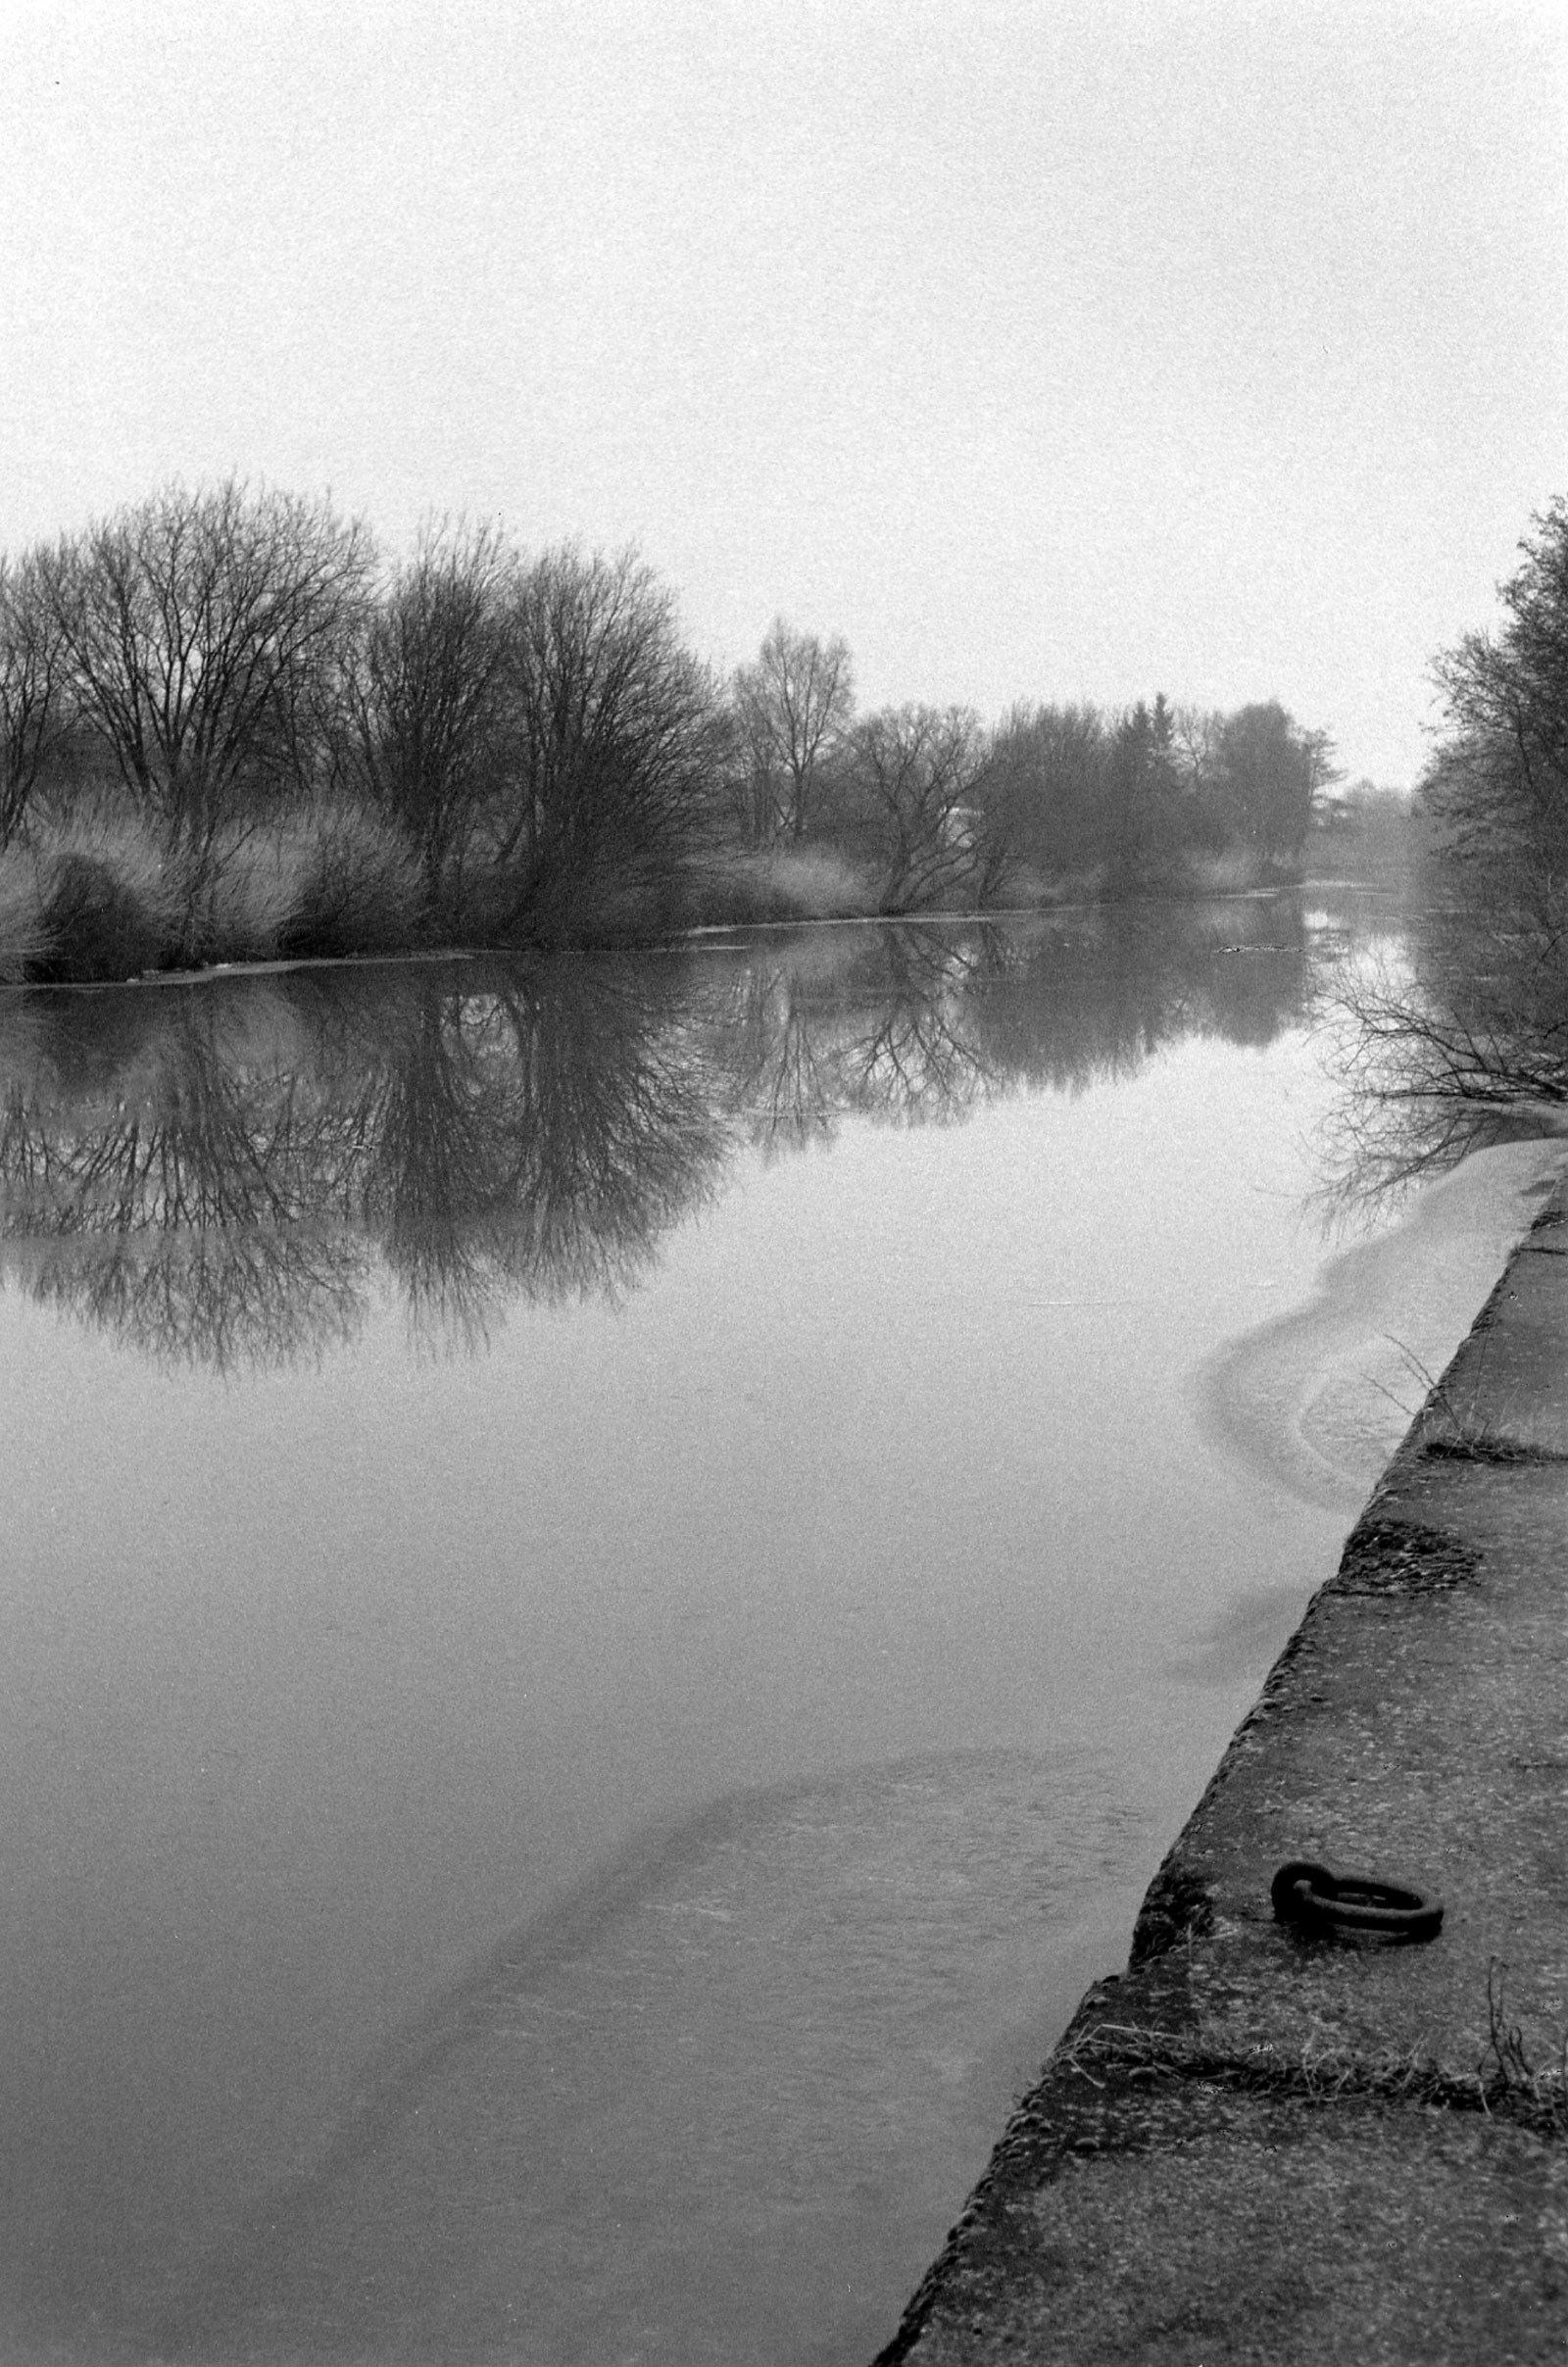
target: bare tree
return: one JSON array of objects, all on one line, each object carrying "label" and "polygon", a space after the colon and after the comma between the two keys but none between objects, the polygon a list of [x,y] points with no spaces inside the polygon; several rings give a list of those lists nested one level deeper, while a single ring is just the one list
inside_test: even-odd
[{"label": "bare tree", "polygon": [[851,742],[854,778],[883,869],[882,907],[890,912],[907,912],[959,892],[975,893],[981,874],[981,856],[976,837],[976,802],[989,765],[989,748],[977,716],[968,709],[908,706],[881,711],[857,726]]},{"label": "bare tree", "polygon": [[349,677],[347,768],[351,781],[395,820],[418,855],[427,898],[437,908],[448,890],[460,894],[465,851],[483,815],[502,794],[512,719],[513,657],[509,613],[519,568],[511,546],[494,527],[442,527],[426,528],[412,561],[398,569],[368,619]]},{"label": "bare tree", "polygon": [[0,847],[8,844],[21,824],[63,722],[65,668],[62,636],[50,603],[48,572],[37,553],[27,553],[15,564],[0,556]]},{"label": "bare tree", "polygon": [[235,479],[195,493],[175,485],[60,544],[47,560],[51,614],[65,649],[74,708],[108,750],[122,785],[137,805],[197,845],[231,812],[311,787],[320,747],[322,717],[366,597],[371,552],[367,532],[338,518],[328,504],[249,490]]},{"label": "bare tree", "polygon": [[828,763],[848,730],[854,707],[853,670],[848,645],[839,635],[826,642],[793,628],[779,616],[764,639],[755,665],[738,669],[733,687],[748,756],[753,835],[759,842],[782,833],[799,842],[812,821]]},{"label": "bare tree", "polygon": [[680,642],[672,598],[634,554],[587,558],[569,548],[540,558],[519,575],[508,611],[512,706],[510,774],[493,853],[499,873],[511,877],[514,913],[537,933],[558,934],[574,925],[612,931],[678,890],[689,864],[712,831],[724,721],[713,678]]},{"label": "bare tree", "polygon": [[1210,792],[1219,778],[1224,716],[1219,711],[1201,709],[1189,704],[1176,706],[1172,712],[1171,754],[1187,794],[1201,799]]},{"label": "bare tree", "polygon": [[989,764],[978,789],[990,864],[998,886],[1017,871],[1036,880],[1088,869],[1103,855],[1109,734],[1101,713],[1091,706],[1036,706],[1016,705],[993,736]]}]

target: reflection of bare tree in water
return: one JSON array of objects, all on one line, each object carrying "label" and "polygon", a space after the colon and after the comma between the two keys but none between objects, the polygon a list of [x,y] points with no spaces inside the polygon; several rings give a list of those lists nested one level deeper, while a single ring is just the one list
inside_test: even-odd
[{"label": "reflection of bare tree in water", "polygon": [[119,1079],[82,1090],[73,1041],[93,1009],[83,998],[53,1001],[41,1032],[44,1058],[29,1075],[11,1081],[0,1119],[0,1235],[15,1246],[8,1259],[39,1301],[77,1312],[131,1345],[169,1360],[199,1360],[223,1368],[242,1360],[279,1361],[354,1334],[372,1259],[368,1243],[333,1218],[333,1194],[320,1186],[340,1150],[340,1127],[290,1069],[237,1059],[213,1000],[160,998]]},{"label": "reflection of bare tree in water", "polygon": [[[76,1311],[164,1360],[282,1362],[352,1335],[370,1290],[377,1245],[420,1324],[482,1338],[487,1311],[508,1299],[623,1290],[652,1257],[660,1234],[706,1185],[726,1138],[700,1046],[677,1004],[601,963],[557,965],[546,981],[473,966],[294,979],[142,998],[147,1020],[117,1089],[72,1093],[69,1033],[82,1007],[62,1012],[60,1034],[7,1093],[0,1132],[1,1235],[33,1296]],[[243,1011],[250,1034],[222,1024]]]},{"label": "reflection of bare tree in water", "polygon": [[839,1109],[828,1032],[808,984],[787,960],[760,957],[742,970],[733,1000],[723,1007],[714,1035],[727,1047],[733,1103],[744,1114],[749,1135],[767,1152],[832,1140]]},{"label": "reflection of bare tree in water", "polygon": [[973,1036],[969,991],[994,956],[1000,933],[982,928],[956,931],[904,925],[847,933],[838,939],[839,962],[826,976],[809,961],[811,947],[786,947],[749,966],[721,1026],[733,1094],[750,1138],[767,1154],[832,1138],[843,1115],[851,1112],[903,1122],[959,1117],[999,1083]]},{"label": "reflection of bare tree in water", "polygon": [[661,1236],[708,1186],[726,1149],[726,1130],[703,1048],[668,973],[604,962],[553,964],[523,975],[496,971],[477,989],[463,980],[408,1009],[362,1123],[369,1150],[363,1208],[419,1324],[482,1339],[487,1312],[513,1298],[553,1299],[625,1292],[652,1261]]},{"label": "reflection of bare tree in water", "polygon": [[150,1256],[122,1242],[92,1246],[68,1257],[57,1252],[32,1267],[29,1278],[35,1298],[80,1316],[161,1362],[202,1362],[221,1371],[249,1364],[286,1363],[353,1338],[359,1325],[371,1257],[367,1245],[259,1234],[188,1237]]},{"label": "reflection of bare tree in water", "polygon": [[1475,1150],[1568,1131],[1568,996],[1564,990],[1566,947],[1553,933],[1516,925],[1494,912],[1443,904],[1411,918],[1403,962],[1347,962],[1339,986],[1341,1099],[1326,1149],[1324,1198],[1342,1211],[1389,1204],[1417,1183],[1446,1173]]},{"label": "reflection of bare tree in water", "polygon": [[887,933],[877,1011],[872,1021],[844,1050],[843,1068],[853,1108],[898,1121],[954,1119],[964,1114],[1001,1082],[974,1037],[971,992],[998,941],[992,932],[977,932],[974,938],[954,940],[932,930],[907,927]]},{"label": "reflection of bare tree in water", "polygon": [[830,1138],[847,1113],[897,1123],[959,1118],[987,1098],[1023,1086],[1079,1089],[1094,1077],[1129,1073],[1158,1045],[1199,1027],[1257,1039],[1299,1010],[1300,970],[1277,942],[1252,965],[1245,1012],[1226,1006],[1214,930],[1178,920],[1135,931],[1083,915],[1018,930],[969,924],[812,931],[703,955],[445,962],[322,969],[137,993],[14,997],[0,1025],[0,1253],[26,1289],[165,1362],[283,1363],[352,1338],[382,1272],[396,1281],[419,1336],[477,1343],[510,1301],[623,1294],[650,1266],[663,1233],[715,1182],[729,1150],[746,1140],[767,1153]]}]

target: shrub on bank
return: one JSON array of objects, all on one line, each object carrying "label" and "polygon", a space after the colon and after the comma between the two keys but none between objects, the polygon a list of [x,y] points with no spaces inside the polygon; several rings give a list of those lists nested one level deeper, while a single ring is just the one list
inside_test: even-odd
[{"label": "shrub on bank", "polygon": [[406,951],[418,946],[426,936],[424,898],[414,854],[394,828],[361,806],[344,804],[314,813],[296,826],[301,847],[294,912],[282,939],[282,950],[322,956]]},{"label": "shrub on bank", "polygon": [[303,852],[288,825],[241,824],[218,833],[206,851],[186,863],[187,914],[180,959],[189,962],[263,961],[277,957],[300,897],[304,870]]},{"label": "shrub on bank", "polygon": [[127,978],[166,961],[179,933],[183,899],[154,834],[134,816],[88,813],[35,831],[30,848],[9,851],[21,867],[31,866],[36,904],[35,939],[25,974],[43,981],[98,981]]},{"label": "shrub on bank", "polygon": [[206,963],[413,949],[424,935],[422,898],[413,854],[392,827],[358,806],[332,805],[275,820],[235,825],[218,834],[206,852],[188,863],[183,958]]},{"label": "shrub on bank", "polygon": [[653,943],[693,930],[863,916],[876,910],[872,879],[830,848],[761,850],[718,850],[619,879],[602,872],[574,882],[556,880],[524,885],[503,868],[470,860],[460,894],[450,900],[447,936],[474,946],[601,949]]},{"label": "shrub on bank", "polygon": [[138,883],[122,876],[111,863],[83,852],[66,851],[51,857],[39,905],[41,946],[29,968],[38,979],[90,982],[125,979],[157,965],[164,957],[170,936],[157,901],[138,894]]}]

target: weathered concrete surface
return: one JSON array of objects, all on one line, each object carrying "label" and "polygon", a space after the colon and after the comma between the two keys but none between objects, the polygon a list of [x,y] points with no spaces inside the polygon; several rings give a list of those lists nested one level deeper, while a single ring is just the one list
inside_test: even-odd
[{"label": "weathered concrete surface", "polygon": [[[1087,1997],[878,2367],[976,2367],[983,2361],[1498,2362],[1568,2359],[1568,1223],[1562,1191],[1548,1203],[1405,1442],[1146,1899],[1127,1974]],[[1411,1880],[1446,1899],[1444,1932],[1427,1945],[1304,1938],[1272,1918],[1269,1880],[1289,1856]]]}]

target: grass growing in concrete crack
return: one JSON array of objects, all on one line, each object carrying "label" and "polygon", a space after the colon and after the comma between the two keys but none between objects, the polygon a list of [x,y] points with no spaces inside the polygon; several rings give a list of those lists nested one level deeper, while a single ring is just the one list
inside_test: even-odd
[{"label": "grass growing in concrete crack", "polygon": [[[1434,1376],[1415,1353],[1391,1333],[1382,1338],[1394,1349],[1422,1393],[1422,1404],[1413,1409],[1380,1381],[1373,1384],[1410,1421],[1422,1413],[1434,1413],[1447,1424],[1452,1437],[1442,1441],[1425,1441],[1424,1452],[1491,1459],[1504,1458],[1514,1452],[1489,1422],[1477,1420],[1473,1410],[1462,1412],[1444,1377]],[[1484,1362],[1485,1342],[1480,1359]]]},{"label": "grass growing in concrete crack", "polygon": [[[1447,1434],[1424,1438],[1420,1452],[1430,1457],[1476,1462],[1537,1464],[1568,1460],[1562,1452],[1510,1440],[1491,1422],[1477,1416],[1473,1408],[1462,1412],[1444,1377],[1435,1379],[1418,1356],[1392,1334],[1382,1336],[1396,1351],[1424,1393],[1423,1406],[1414,1410],[1383,1383],[1373,1380],[1373,1386],[1408,1419],[1415,1420],[1417,1411],[1433,1413],[1447,1425]],[[1485,1334],[1472,1386],[1472,1396],[1480,1381],[1486,1347]]]},{"label": "grass growing in concrete crack", "polygon": [[1366,2056],[1330,2046],[1287,2050],[1265,2043],[1235,2051],[1187,2032],[1104,2021],[1062,2043],[1054,2065],[1102,2089],[1112,2078],[1129,2081],[1167,2077],[1198,2080],[1250,2094],[1291,2096],[1318,2105],[1343,2100],[1380,2101],[1496,2115],[1545,2136],[1568,2137],[1568,2032],[1553,2064],[1538,2068],[1528,2056],[1520,2027],[1508,2021],[1505,2006],[1506,1967],[1494,1958],[1488,1974],[1488,2039],[1474,2073],[1454,2073],[1417,2050],[1385,2049]]},{"label": "grass growing in concrete crack", "polygon": [[1478,2066],[1477,2077],[1490,2103],[1494,2097],[1522,2097],[1533,2107],[1550,2113],[1555,2134],[1568,2134],[1568,2029],[1559,2038],[1556,2062],[1538,2069],[1527,2054],[1521,2026],[1508,2020],[1505,1999],[1507,1966],[1496,1956],[1489,1961],[1488,1982],[1489,2038]]}]

